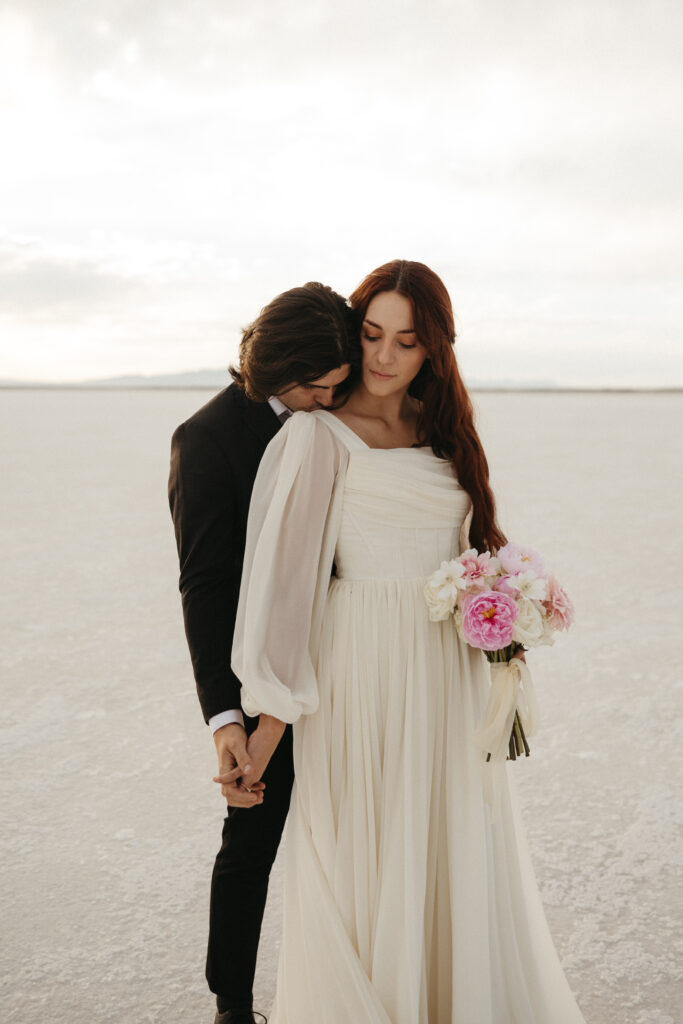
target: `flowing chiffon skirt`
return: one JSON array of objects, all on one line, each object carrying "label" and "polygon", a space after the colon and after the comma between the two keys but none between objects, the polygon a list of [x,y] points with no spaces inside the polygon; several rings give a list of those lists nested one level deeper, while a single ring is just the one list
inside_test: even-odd
[{"label": "flowing chiffon skirt", "polygon": [[488,671],[484,657],[461,643],[451,621],[436,624],[428,620],[422,580],[333,580],[328,596],[318,661],[320,710],[295,722],[295,785],[288,825],[284,926],[273,1024],[506,1024],[578,1024],[583,1020],[563,974],[546,923],[513,793],[504,782],[501,815],[494,825],[482,795],[482,765],[471,738],[486,703]]}]

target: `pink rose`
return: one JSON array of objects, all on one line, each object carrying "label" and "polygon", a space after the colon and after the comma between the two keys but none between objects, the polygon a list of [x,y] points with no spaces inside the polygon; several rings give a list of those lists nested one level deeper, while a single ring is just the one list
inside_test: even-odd
[{"label": "pink rose", "polygon": [[464,589],[474,593],[488,588],[488,581],[496,577],[499,567],[497,558],[492,558],[489,552],[477,553],[476,549],[468,549],[457,560],[463,566],[464,572],[458,585]]},{"label": "pink rose", "polygon": [[512,576],[533,569],[537,576],[545,577],[545,565],[543,557],[535,548],[510,542],[498,551],[498,559],[504,571]]},{"label": "pink rose", "polygon": [[464,639],[472,646],[484,650],[493,651],[505,648],[512,642],[513,625],[518,614],[518,609],[514,600],[504,593],[489,590],[477,595],[465,597],[462,612],[462,631]]},{"label": "pink rose", "polygon": [[543,603],[547,618],[552,628],[559,630],[567,630],[574,621],[574,607],[567,593],[559,584],[555,577],[551,573],[548,577],[548,587],[547,596]]}]

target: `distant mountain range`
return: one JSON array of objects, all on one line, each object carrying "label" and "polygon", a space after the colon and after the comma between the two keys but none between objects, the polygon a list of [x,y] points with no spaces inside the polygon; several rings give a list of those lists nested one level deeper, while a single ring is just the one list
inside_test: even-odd
[{"label": "distant mountain range", "polygon": [[[0,388],[7,389],[36,388],[47,389],[63,388],[86,389],[203,389],[219,390],[232,382],[228,369],[202,369],[178,373],[151,375],[130,375],[60,383],[23,380],[0,379]],[[610,391],[642,390],[637,387],[608,387],[584,385],[564,386],[551,379],[519,379],[497,378],[493,379],[471,379],[466,382],[471,390],[555,390],[579,391],[583,390]],[[677,388],[644,388],[643,390],[681,390]]]},{"label": "distant mountain range", "polygon": [[68,382],[55,382],[24,381],[0,379],[0,387],[5,388],[17,387],[22,388],[30,387],[45,388],[107,388],[136,389],[159,388],[205,388],[220,389],[230,383],[231,378],[227,369],[201,369],[201,370],[170,374],[146,375],[126,375],[118,377],[99,378]]}]

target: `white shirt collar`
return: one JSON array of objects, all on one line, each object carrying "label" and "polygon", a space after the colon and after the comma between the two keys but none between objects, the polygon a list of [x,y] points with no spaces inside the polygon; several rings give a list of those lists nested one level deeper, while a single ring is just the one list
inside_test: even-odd
[{"label": "white shirt collar", "polygon": [[291,416],[292,412],[277,396],[272,396],[268,398],[268,403],[279,418],[284,413]]}]

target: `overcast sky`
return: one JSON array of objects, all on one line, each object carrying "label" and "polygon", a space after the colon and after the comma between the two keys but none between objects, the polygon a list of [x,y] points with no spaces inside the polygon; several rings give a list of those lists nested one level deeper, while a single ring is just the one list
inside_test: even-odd
[{"label": "overcast sky", "polygon": [[444,278],[456,309],[461,364],[469,378],[555,380],[563,384],[683,384],[683,199],[683,75],[680,52],[683,10],[680,0],[563,0],[392,0],[313,3],[308,0],[87,0],[20,0],[0,3],[0,377],[56,380],[225,366],[234,356],[240,330],[275,293],[316,278],[346,294],[376,265],[396,257],[425,261]]}]

